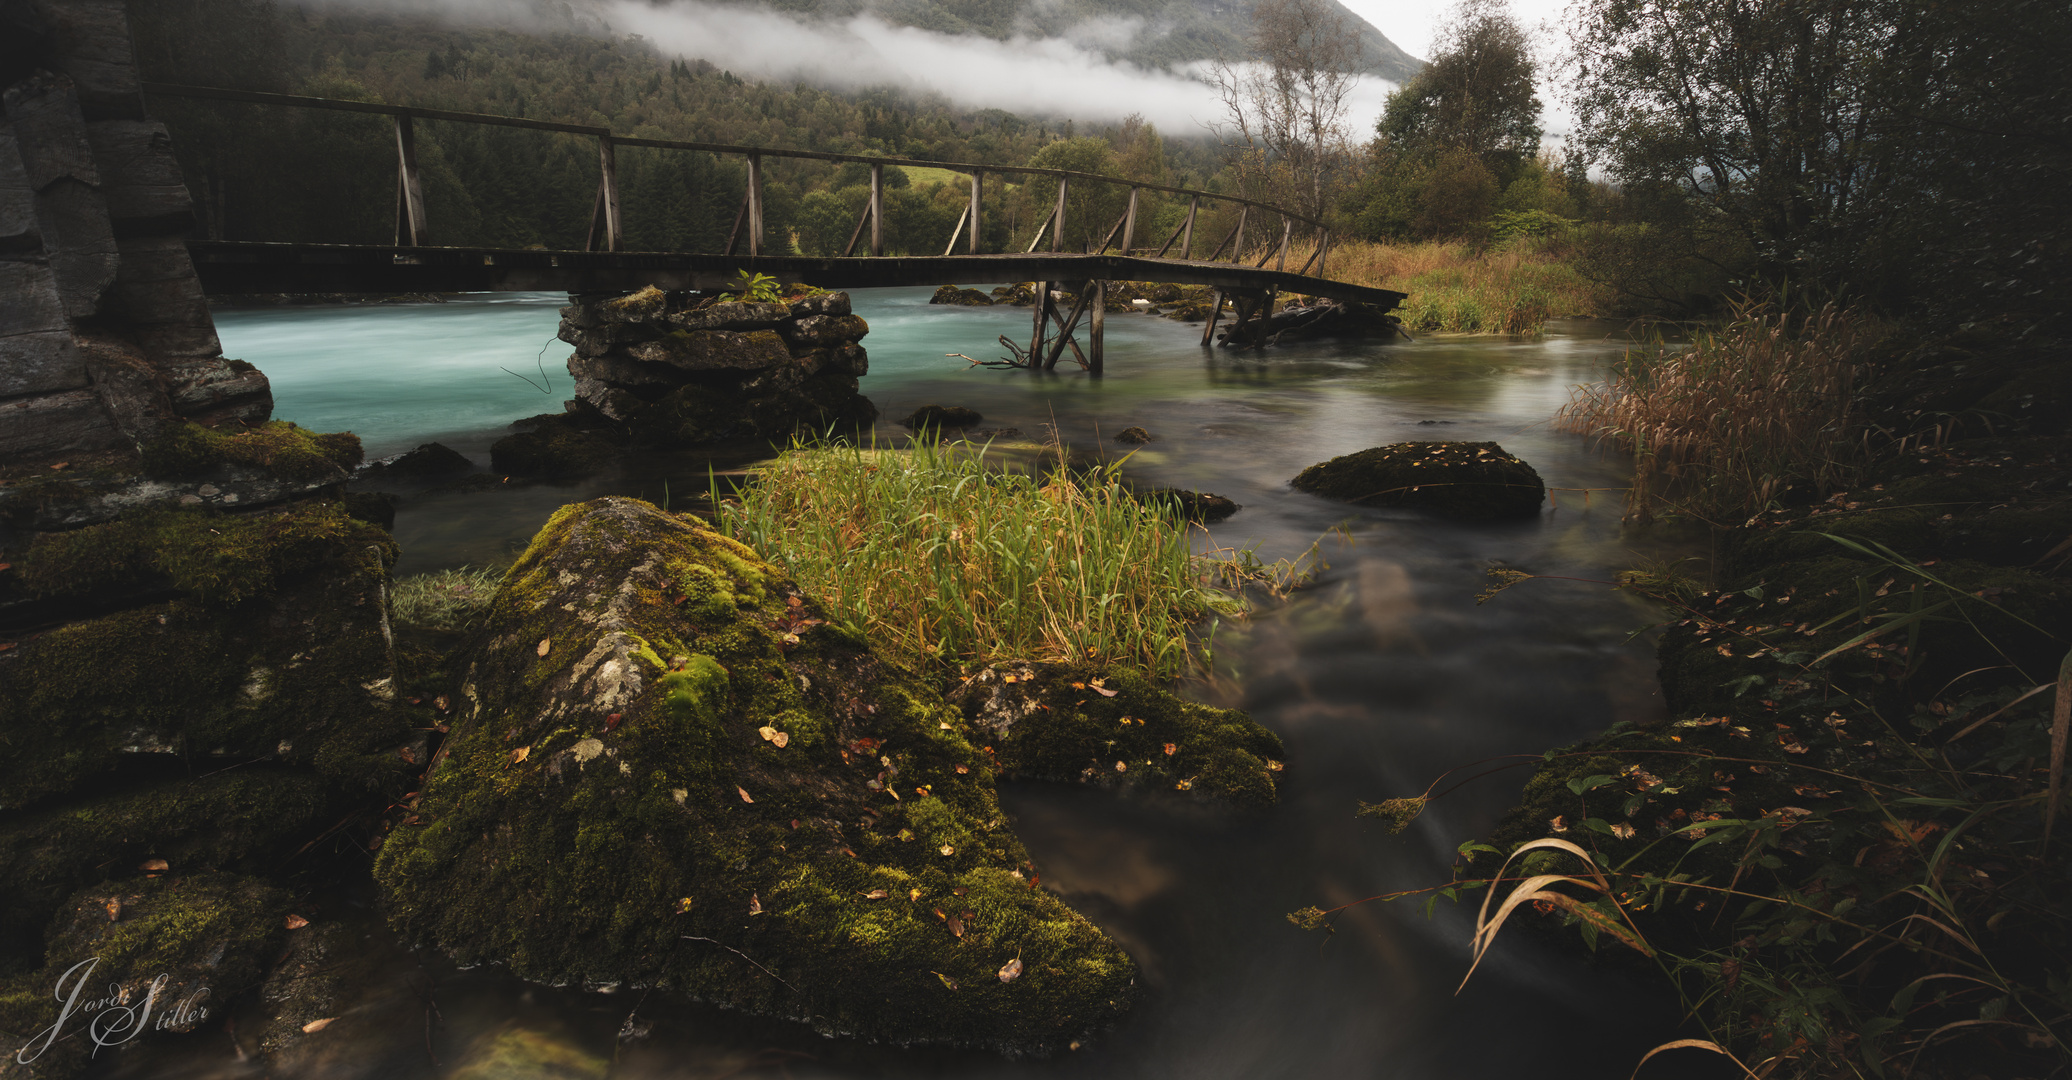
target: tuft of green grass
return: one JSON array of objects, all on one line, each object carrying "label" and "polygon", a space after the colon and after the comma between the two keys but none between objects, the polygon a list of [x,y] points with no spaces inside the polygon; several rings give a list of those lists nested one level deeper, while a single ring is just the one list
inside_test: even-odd
[{"label": "tuft of green grass", "polygon": [[392,618],[396,624],[436,630],[463,630],[473,627],[488,611],[503,575],[499,570],[464,567],[416,575],[396,580],[392,588]]},{"label": "tuft of green grass", "polygon": [[1205,616],[1242,614],[1245,603],[1214,585],[1275,577],[1280,568],[1194,555],[1189,525],[1162,506],[1138,501],[1120,483],[1115,465],[1076,475],[1067,469],[1035,474],[998,467],[985,448],[919,443],[899,452],[853,445],[795,446],[766,467],[738,501],[723,503],[719,517],[726,531],[787,568],[801,586],[845,622],[902,662],[915,667],[1013,660],[1131,665],[1155,677],[1176,677],[1203,660],[1190,647],[1189,626]]}]

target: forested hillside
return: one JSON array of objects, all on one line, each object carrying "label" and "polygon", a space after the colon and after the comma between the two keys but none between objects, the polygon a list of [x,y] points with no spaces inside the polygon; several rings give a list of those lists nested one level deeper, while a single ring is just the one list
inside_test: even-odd
[{"label": "forested hillside", "polygon": [[[385,102],[603,126],[623,135],[1018,165],[1075,134],[997,110],[973,111],[884,91],[847,95],[805,86],[748,81],[704,61],[662,55],[640,42],[575,31],[530,35],[495,29],[460,28],[426,19],[320,12],[256,0],[131,0],[130,9],[145,77],[160,81]],[[170,127],[211,239],[380,243],[394,238],[395,139],[386,117],[159,97],[150,106]],[[423,123],[418,138],[433,242],[442,245],[581,247],[598,178],[595,143],[582,137],[466,124]],[[639,250],[715,250],[723,245],[745,186],[743,162],[696,153],[620,148],[617,161],[628,248]],[[766,163],[766,224],[772,243],[783,244],[797,227],[811,251],[840,215],[844,241],[865,170],[774,159]],[[1147,125],[1116,131],[1121,154],[1084,146],[1071,160],[1103,172],[1129,158],[1144,178],[1204,184],[1217,165],[1209,146],[1163,143]],[[943,244],[962,206],[958,185],[910,186],[906,174],[889,169],[888,241],[896,251]],[[995,176],[989,183],[988,242],[1002,244],[1027,215]]]}]

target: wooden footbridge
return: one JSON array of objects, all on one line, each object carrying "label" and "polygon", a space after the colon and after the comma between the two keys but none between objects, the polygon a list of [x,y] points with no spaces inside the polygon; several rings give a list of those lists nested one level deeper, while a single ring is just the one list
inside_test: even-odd
[{"label": "wooden footbridge", "polygon": [[[516,291],[619,292],[652,285],[668,290],[725,288],[742,271],[834,289],[1037,281],[1028,364],[1052,368],[1068,348],[1089,371],[1101,371],[1106,281],[1127,280],[1210,286],[1216,293],[1201,343],[1210,346],[1227,301],[1236,313],[1228,341],[1246,340],[1245,324],[1270,314],[1276,294],[1302,294],[1390,311],[1406,294],[1331,280],[1325,275],[1331,236],[1323,223],[1269,204],[1227,194],[1135,182],[1083,172],[627,137],[602,128],[531,119],[226,89],[145,83],[147,95],[378,114],[393,118],[397,164],[396,243],[388,246],[191,241],[188,247],[203,288],[210,293],[374,293]],[[421,120],[534,129],[595,139],[600,178],[584,251],[434,247],[419,173],[415,126]],[[748,182],[725,249],[721,253],[625,252],[614,154],[621,145],[745,157]],[[826,258],[772,253],[765,238],[762,186],[765,158],[793,158],[868,165],[870,194],[841,257]],[[884,255],[883,168],[888,165],[953,171],[970,177],[969,202],[940,256]],[[1056,201],[1023,252],[981,252],[982,176],[987,173],[1056,179]],[[1127,208],[1097,246],[1075,253],[1064,250],[1069,189],[1086,183],[1128,187]],[[1186,217],[1156,249],[1139,241],[1139,204],[1144,191],[1187,197]],[[1236,205],[1237,221],[1205,258],[1196,258],[1195,226],[1204,204]],[[1286,265],[1300,226],[1309,257],[1291,272]],[[1084,317],[1088,347],[1083,353],[1074,338]],[[1059,302],[1060,293],[1077,296],[1068,313]],[[867,255],[854,254],[867,235]],[[1254,234],[1266,243],[1247,247]]]}]

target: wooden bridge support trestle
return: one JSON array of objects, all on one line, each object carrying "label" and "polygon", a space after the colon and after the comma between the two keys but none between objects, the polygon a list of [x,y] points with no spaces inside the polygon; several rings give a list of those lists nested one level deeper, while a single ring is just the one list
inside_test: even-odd
[{"label": "wooden bridge support trestle", "polygon": [[[1067,282],[1036,282],[1037,295],[1032,318],[1032,335],[1025,363],[1032,370],[1052,370],[1066,350],[1070,350],[1083,370],[1096,375],[1104,371],[1104,345],[1106,280],[1086,280]],[[1068,313],[1060,315],[1057,301],[1059,292],[1072,292],[1076,297]],[[1083,350],[1076,337],[1082,318],[1087,322],[1087,342]]]}]

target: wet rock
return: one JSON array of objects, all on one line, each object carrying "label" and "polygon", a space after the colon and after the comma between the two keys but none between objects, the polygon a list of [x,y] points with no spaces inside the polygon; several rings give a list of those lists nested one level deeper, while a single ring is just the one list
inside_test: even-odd
[{"label": "wet rock", "polygon": [[448,1074],[452,1080],[590,1080],[611,1074],[611,1062],[591,1051],[571,1032],[558,1025],[545,1027],[531,1026],[511,1020],[473,1039]]},{"label": "wet rock", "polygon": [[793,315],[790,305],[771,302],[744,303],[740,302],[723,302],[675,313],[667,319],[672,325],[685,330],[719,330],[742,331],[772,328]]},{"label": "wet rock", "polygon": [[0,828],[0,880],[8,883],[0,895],[0,971],[37,961],[42,930],[67,897],[80,888],[108,877],[133,879],[148,859],[164,860],[172,873],[185,875],[287,855],[303,833],[324,816],[335,800],[331,785],[309,772],[254,767],[197,779],[164,781],[121,793],[88,792],[47,807],[12,815]]},{"label": "wet rock", "polygon": [[378,1080],[422,1071],[426,1062],[424,1042],[393,1037],[396,1030],[423,1029],[428,1008],[420,960],[399,947],[385,930],[359,912],[346,912],[341,919],[325,918],[287,932],[287,946],[258,991],[258,1018],[241,1017],[238,1032],[242,1045],[266,1055],[267,1075],[283,1077],[322,1077],[328,1080]]},{"label": "wet rock", "polygon": [[[1129,1003],[1135,967],[1119,947],[1052,895],[1016,876],[1028,860],[997,805],[988,766],[962,716],[925,684],[836,627],[773,566],[688,515],[670,515],[637,500],[608,498],[563,509],[506,576],[462,677],[465,706],[423,787],[421,827],[391,833],[374,869],[393,925],[409,940],[436,946],[464,964],[501,962],[523,978],[568,985],[669,986],[697,998],[870,1039],[1044,1052],[1114,1020]],[[1018,954],[1028,973],[1008,984],[995,973]],[[960,937],[935,910],[959,918]]]},{"label": "wet rock", "polygon": [[1133,674],[1080,665],[995,664],[975,675],[950,697],[984,740],[994,747],[997,766],[1007,776],[1166,792],[1265,807],[1277,802],[1277,780],[1285,754],[1279,739],[1243,713],[1186,701]]},{"label": "wet rock", "polygon": [[360,469],[357,477],[362,480],[377,479],[435,477],[473,471],[475,464],[462,454],[440,443],[424,443],[409,452],[369,463]]},{"label": "wet rock", "polygon": [[942,285],[933,295],[929,303],[937,305],[976,306],[991,306],[996,302],[989,295],[976,289],[962,288],[952,285]]},{"label": "wet rock", "polygon": [[1187,520],[1211,523],[1227,519],[1243,507],[1227,497],[1216,494],[1173,488],[1153,488],[1134,492],[1139,501],[1168,507]]},{"label": "wet rock", "polygon": [[836,291],[813,293],[791,301],[789,308],[791,315],[796,318],[820,315],[839,316],[852,314],[850,295],[845,292]]},{"label": "wet rock", "polygon": [[859,316],[851,315],[810,315],[799,318],[780,326],[778,332],[792,348],[825,348],[859,340],[868,333],[868,323]]},{"label": "wet rock", "polygon": [[597,471],[615,462],[619,455],[619,448],[601,433],[558,420],[502,438],[491,446],[491,466],[494,471],[510,475],[531,476],[555,476],[578,475]]},{"label": "wet rock", "polygon": [[1137,445],[1147,444],[1153,440],[1153,436],[1145,429],[1139,426],[1132,426],[1124,429],[1115,436],[1115,441],[1122,444]]},{"label": "wet rock", "polygon": [[996,305],[1031,306],[1035,303],[1036,289],[1036,282],[1022,282],[997,287],[991,291],[991,302]]},{"label": "wet rock", "polygon": [[745,332],[710,330],[706,331],[678,331],[656,340],[629,346],[626,351],[633,359],[652,364],[662,364],[688,372],[703,372],[720,370],[759,371],[785,364],[791,357],[783,338],[774,331],[766,330]]},{"label": "wet rock", "polygon": [[936,429],[971,427],[982,421],[983,417],[979,412],[965,407],[930,404],[922,406],[901,421],[902,426],[918,430],[925,428]]},{"label": "wet rock", "polygon": [[396,516],[397,496],[390,492],[350,492],[342,497],[342,503],[348,516],[386,531],[392,530]]},{"label": "wet rock", "polygon": [[1390,444],[1339,457],[1305,469],[1290,482],[1296,489],[1367,506],[1409,506],[1471,521],[1535,516],[1545,496],[1544,482],[1529,465],[1502,450],[1496,443],[1439,441]]}]

